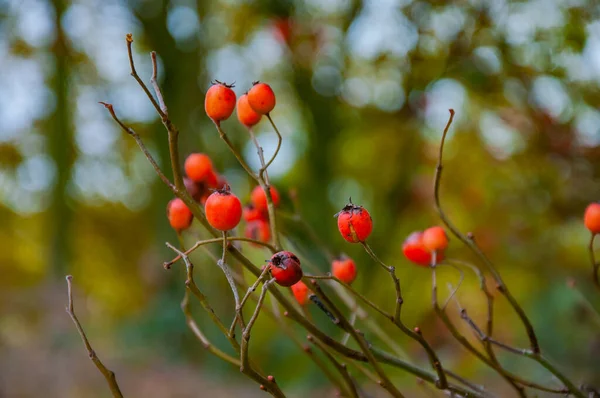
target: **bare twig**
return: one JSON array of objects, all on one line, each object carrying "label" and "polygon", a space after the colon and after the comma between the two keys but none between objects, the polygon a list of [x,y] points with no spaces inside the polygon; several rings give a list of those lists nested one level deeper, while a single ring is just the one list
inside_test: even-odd
[{"label": "bare twig", "polygon": [[75,325],[88,353],[89,357],[104,377],[114,398],[121,398],[123,397],[116,379],[115,373],[107,368],[105,366],[98,357],[91,346],[83,329],[74,311],[72,292],[72,275],[66,276],[68,297],[68,303],[66,310]]},{"label": "bare twig", "polygon": [[164,115],[164,120],[168,119],[168,110],[166,105],[164,101],[162,93],[157,81],[158,73],[156,52],[152,50],[151,54],[152,68],[152,74],[150,82],[154,90],[157,97],[160,108]]},{"label": "bare twig", "polygon": [[251,127],[248,127],[248,131],[251,138],[257,150],[257,154],[259,158],[261,166],[261,168],[259,172],[259,177],[263,177],[263,170],[264,172],[264,179],[267,185],[270,185],[268,174],[265,164],[264,153],[263,149],[260,145]]},{"label": "bare twig", "polygon": [[240,360],[229,355],[225,353],[213,345],[203,333],[200,329],[193,317],[191,313],[190,307],[189,296],[189,290],[186,289],[181,305],[182,310],[186,318],[186,322],[188,326],[201,343],[204,348],[214,355],[227,362],[237,367],[239,367],[241,364]]},{"label": "bare twig", "polygon": [[133,137],[137,144],[153,167],[157,174],[164,183],[175,193],[177,192],[177,189],[165,175],[162,171],[159,166],[150,153],[143,142],[140,137],[134,130],[123,123],[117,116],[114,110],[113,105],[105,102],[100,102],[108,111],[112,117],[126,133]]},{"label": "bare twig", "polygon": [[378,383],[394,397],[403,397],[404,395],[395,387],[378,362],[371,351],[371,349],[363,336],[352,327],[342,313],[324,293],[318,284],[316,280],[312,280],[312,285],[315,292],[324,303],[332,312],[334,316],[338,319],[341,327],[349,333],[357,343],[370,364],[381,379]]},{"label": "bare twig", "polygon": [[271,117],[270,114],[266,114],[266,116],[273,127],[277,135],[278,139],[278,141],[276,149],[270,160],[267,162],[263,168],[261,168],[261,173],[259,174],[262,174],[262,172],[266,172],[267,169],[272,163],[275,159],[281,147],[282,141],[282,137]]},{"label": "bare twig", "polygon": [[376,255],[367,243],[362,243],[362,245],[371,258],[389,272],[393,280],[396,291],[396,307],[392,322],[399,327],[402,332],[419,343],[425,350],[430,361],[431,365],[438,375],[438,379],[435,384],[438,388],[443,390],[447,388],[448,384],[444,369],[437,355],[433,349],[421,334],[416,333],[401,322],[401,311],[403,300],[399,281],[395,273],[395,267],[386,265]]},{"label": "bare twig", "polygon": [[131,75],[137,81],[144,91],[154,107],[157,112],[164,121],[167,117],[158,104],[147,87],[137,73],[134,62],[133,57],[132,51],[133,35],[130,33],[126,35],[127,48],[131,71]]},{"label": "bare twig", "polygon": [[499,274],[492,263],[476,244],[473,240],[462,234],[454,224],[449,219],[441,207],[439,195],[439,190],[443,166],[442,162],[444,145],[447,133],[452,123],[455,113],[453,109],[449,109],[450,117],[442,135],[434,181],[434,192],[435,206],[440,218],[449,230],[475,253],[492,274],[498,285],[499,291],[506,297],[513,308],[518,315],[525,328],[530,341],[531,349],[538,354],[540,351],[538,340],[530,320],[510,292]]},{"label": "bare twig", "polygon": [[264,389],[276,397],[285,397],[285,396],[275,381],[273,376],[264,377],[256,372],[252,367],[250,363],[248,351],[249,347],[249,342],[252,328],[257,319],[260,312],[269,286],[274,282],[274,278],[264,283],[257,304],[256,308],[252,316],[244,330],[242,335],[241,354],[241,365],[240,370],[260,384],[262,389]]},{"label": "bare twig", "polygon": [[309,335],[307,339],[321,350],[326,357],[334,366],[342,376],[344,380],[345,384],[345,391],[347,396],[355,398],[359,397],[356,387],[353,380],[348,372],[346,364],[342,364],[328,351],[327,347],[323,343]]},{"label": "bare twig", "polygon": [[[247,242],[264,246],[270,250],[274,253],[276,252],[274,247],[268,243],[248,238],[242,237],[228,237],[227,240],[230,241],[238,241]],[[194,251],[199,247],[205,245],[215,243],[220,243],[224,240],[221,238],[216,238],[212,239],[209,239],[196,242],[192,247],[184,252],[187,255],[191,254]],[[171,260],[167,262],[163,263],[164,269],[169,269],[173,263],[181,259],[181,256],[177,255],[176,257]]]}]

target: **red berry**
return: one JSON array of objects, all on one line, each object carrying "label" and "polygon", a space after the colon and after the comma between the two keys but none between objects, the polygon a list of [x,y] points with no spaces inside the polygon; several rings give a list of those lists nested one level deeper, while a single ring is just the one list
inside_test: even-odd
[{"label": "red berry", "polygon": [[445,231],[442,227],[438,226],[434,226],[427,229],[423,232],[422,241],[423,245],[427,251],[437,251],[438,253],[445,250],[448,245],[448,238]]},{"label": "red berry", "polygon": [[264,221],[268,220],[268,215],[264,212],[257,209],[251,204],[249,204],[243,207],[243,217],[246,222],[250,222],[258,220],[264,220]]},{"label": "red berry", "polygon": [[258,220],[247,223],[244,233],[245,237],[263,242],[269,242],[271,235],[270,225],[267,221],[261,220]]},{"label": "red berry", "polygon": [[168,203],[167,208],[167,214],[170,224],[172,228],[179,232],[188,228],[189,228],[193,220],[193,214],[181,199],[175,198]]},{"label": "red berry", "polygon": [[295,284],[291,286],[292,291],[295,298],[300,305],[303,306],[308,302],[310,292],[306,284],[301,281],[300,281]]},{"label": "red berry", "polygon": [[349,284],[353,282],[357,275],[357,269],[355,263],[351,258],[347,257],[342,257],[337,259],[332,262],[332,274],[343,282]]},{"label": "red berry", "polygon": [[260,83],[256,82],[253,86],[248,92],[248,102],[252,109],[259,114],[267,114],[273,110],[275,106],[276,102],[275,94],[269,85],[264,83]]},{"label": "red berry", "polygon": [[237,105],[237,115],[239,122],[248,127],[251,127],[257,124],[261,120],[262,115],[256,112],[249,104],[248,99],[248,95],[244,93],[239,99]]},{"label": "red berry", "polygon": [[231,88],[234,85],[227,85],[216,80],[206,93],[205,102],[205,110],[209,118],[210,118],[215,122],[225,120],[231,116],[236,104],[236,96],[234,92]]},{"label": "red berry", "polygon": [[196,182],[204,182],[213,171],[213,167],[212,162],[209,156],[205,154],[201,153],[191,153],[186,159],[184,164],[184,168],[187,175],[190,179]]},{"label": "red berry", "polygon": [[225,184],[219,186],[219,177],[212,169],[211,172],[206,176],[205,183],[208,188],[214,189],[218,188],[222,188]]},{"label": "red berry", "polygon": [[338,213],[336,214],[338,227],[339,230],[344,239],[351,243],[364,242],[372,232],[373,224],[372,219],[368,211],[361,206],[354,205],[350,202]]},{"label": "red berry", "polygon": [[600,203],[592,203],[587,206],[585,211],[584,218],[584,223],[586,227],[592,234],[596,234],[600,233]]},{"label": "red berry", "polygon": [[[267,204],[267,200],[265,192],[261,186],[256,186],[253,190],[251,194],[251,201],[255,208],[258,210],[266,212],[268,207]],[[280,202],[280,196],[277,190],[271,185],[269,191],[270,189],[271,196],[274,206],[278,206]]]},{"label": "red berry", "polygon": [[240,200],[235,195],[230,192],[229,187],[226,186],[224,189],[218,190],[211,194],[207,199],[205,205],[205,209],[206,217],[210,225],[216,229],[223,231],[231,230],[237,226],[242,216],[242,208]]},{"label": "red berry", "polygon": [[302,278],[303,274],[302,270],[300,266],[300,261],[296,255],[288,251],[280,251],[272,256],[269,263],[271,273],[275,280],[279,285],[288,287],[294,285]]},{"label": "red berry", "polygon": [[[406,239],[403,244],[402,249],[405,256],[408,260],[416,264],[424,266],[430,266],[432,261],[432,253],[426,249],[423,243],[423,232],[412,232]],[[436,254],[436,258],[437,262],[443,260],[443,252],[441,252]]]}]

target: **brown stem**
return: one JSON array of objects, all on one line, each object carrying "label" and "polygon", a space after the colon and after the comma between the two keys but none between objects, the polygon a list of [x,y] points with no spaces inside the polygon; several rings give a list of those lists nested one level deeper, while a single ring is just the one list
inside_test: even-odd
[{"label": "brown stem", "polygon": [[105,366],[98,357],[91,346],[83,329],[74,311],[72,293],[72,276],[68,275],[66,278],[67,283],[68,303],[66,310],[75,325],[87,351],[89,357],[104,377],[114,398],[121,398],[123,397],[116,379],[115,373],[107,368]]},{"label": "brown stem", "polygon": [[269,285],[273,283],[275,279],[272,279],[264,283],[257,304],[256,308],[250,320],[244,330],[242,335],[241,358],[241,364],[240,371],[255,380],[263,388],[272,395],[276,397],[285,397],[272,376],[266,378],[255,371],[250,364],[248,352],[250,336],[251,330],[258,317],[268,290]]},{"label": "brown stem", "polygon": [[190,290],[199,301],[202,306],[206,311],[213,322],[226,337],[236,352],[240,351],[239,343],[231,336],[229,336],[227,328],[216,314],[210,305],[206,296],[200,291],[193,278],[193,272],[194,266],[187,255],[169,243],[165,243],[169,248],[181,256],[186,266],[186,278],[185,285],[188,290]]},{"label": "brown stem", "polygon": [[161,119],[165,120],[167,117],[158,104],[147,87],[137,73],[134,62],[133,57],[132,51],[133,35],[130,33],[126,35],[127,48],[129,60],[131,71],[131,75],[137,81],[144,91],[154,107],[158,114],[160,115]]},{"label": "brown stem", "polygon": [[239,151],[235,148],[222,128],[219,121],[213,121],[219,133],[220,137],[227,145],[236,158],[238,162],[244,169],[254,180],[258,181],[259,179],[256,174],[245,161]]},{"label": "brown stem", "polygon": [[190,309],[189,292],[186,288],[183,299],[181,303],[181,307],[186,319],[186,323],[195,336],[196,336],[204,348],[214,355],[223,360],[237,367],[241,366],[240,360],[225,353],[213,345],[203,333],[200,329],[193,317]]},{"label": "brown stem", "polygon": [[342,364],[338,362],[336,358],[330,353],[325,345],[317,339],[310,335],[306,337],[310,342],[317,346],[330,362],[331,362],[341,375],[344,380],[345,384],[344,392],[350,397],[359,398],[359,396],[354,382],[348,372],[346,364]]},{"label": "brown stem", "polygon": [[439,195],[439,190],[443,166],[442,163],[444,145],[447,133],[452,123],[455,113],[453,109],[449,109],[450,117],[442,135],[434,181],[434,190],[435,208],[438,213],[441,220],[452,233],[475,253],[490,272],[499,286],[499,290],[508,300],[511,305],[518,315],[525,328],[530,341],[531,349],[538,354],[540,351],[538,340],[533,327],[529,319],[522,308],[511,294],[500,275],[493,264],[475,243],[473,240],[462,234],[454,224],[449,219],[441,207]]},{"label": "brown stem", "polygon": [[[275,248],[271,245],[265,242],[243,237],[228,237],[227,240],[230,241],[238,241],[247,242],[264,246],[268,248],[274,253],[276,252]],[[221,238],[214,238],[196,242],[191,248],[184,252],[187,256],[201,246],[214,243],[219,243],[224,240]],[[167,262],[163,263],[164,268],[168,269],[177,261],[181,259],[181,256],[177,255],[176,257],[171,260]]]},{"label": "brown stem", "polygon": [[313,289],[322,301],[330,308],[334,315],[340,323],[340,326],[349,333],[357,343],[370,364],[381,379],[378,383],[394,397],[405,397],[393,384],[386,374],[383,369],[375,358],[369,346],[364,337],[353,328],[342,313],[324,293],[318,284],[316,280],[312,280]]},{"label": "brown stem", "polygon": [[266,114],[266,116],[274,129],[277,135],[278,139],[278,143],[275,151],[271,158],[261,170],[262,171],[260,172],[268,170],[267,169],[272,163],[275,159],[281,147],[282,141],[282,137],[271,117],[270,114]]},{"label": "brown stem", "polygon": [[438,375],[437,387],[442,390],[447,389],[448,384],[444,369],[437,355],[433,349],[421,334],[416,333],[401,322],[401,309],[403,302],[399,280],[396,276],[395,271],[395,267],[387,265],[380,260],[366,242],[361,242],[363,247],[373,260],[379,264],[390,273],[394,283],[396,291],[396,307],[394,316],[392,320],[395,325],[399,327],[401,331],[414,340],[416,340],[425,350],[430,361],[431,365]]},{"label": "brown stem", "polygon": [[263,179],[263,171],[264,173],[264,179],[267,185],[270,185],[268,174],[265,164],[264,153],[263,149],[260,145],[251,127],[248,127],[248,131],[251,138],[257,150],[257,154],[259,158],[261,166],[261,168],[259,171],[259,177]]},{"label": "brown stem", "polygon": [[151,54],[152,68],[152,74],[150,82],[154,90],[157,97],[160,108],[164,115],[163,121],[168,119],[168,110],[166,105],[160,88],[157,81],[158,72],[156,52],[152,50]]}]

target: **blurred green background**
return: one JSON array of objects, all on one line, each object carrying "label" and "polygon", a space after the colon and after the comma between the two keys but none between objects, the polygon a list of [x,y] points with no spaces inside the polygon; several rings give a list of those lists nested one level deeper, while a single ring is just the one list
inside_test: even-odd
[{"label": "blurred green background", "polygon": [[[0,397],[108,397],[103,379],[89,360],[67,315],[65,274],[73,274],[77,312],[97,353],[116,374],[126,397],[263,396],[253,382],[205,352],[186,327],[179,305],[184,289],[184,272],[181,263],[166,272],[161,264],[173,256],[163,243],[178,241],[164,214],[170,195],[134,143],[115,124],[98,101],[113,102],[118,115],[135,128],[164,168],[168,167],[167,135],[148,100],[130,76],[124,36],[132,31],[138,74],[149,83],[151,50],[158,52],[161,84],[172,120],[179,126],[181,155],[197,151],[208,152],[240,198],[247,201],[252,185],[203,112],[204,93],[213,79],[236,83],[235,92],[241,96],[255,79],[270,83],[277,95],[277,106],[272,115],[284,137],[283,147],[269,174],[283,196],[282,211],[293,212],[290,189],[297,195],[300,211],[324,245],[334,253],[345,252],[356,260],[360,271],[355,286],[385,308],[392,308],[393,288],[388,276],[360,250],[339,237],[333,216],[349,199],[368,208],[376,224],[370,243],[386,262],[396,265],[405,293],[404,319],[408,326],[419,325],[448,367],[504,396],[512,396],[505,382],[458,346],[430,310],[430,271],[411,265],[401,255],[402,240],[411,232],[438,223],[432,204],[432,187],[438,144],[451,107],[458,113],[447,144],[441,194],[447,212],[463,232],[472,231],[534,323],[546,355],[578,383],[600,383],[600,293],[592,288],[586,247],[589,237],[580,219],[586,204],[600,198],[600,6],[593,0],[476,1],[342,0],[254,1],[250,0],[94,1],[0,0]],[[262,316],[253,334],[251,355],[276,377],[289,396],[335,396],[325,377],[269,318]],[[198,284],[227,323],[235,306],[224,277],[209,257],[199,252],[193,256]],[[286,245],[324,273],[329,268],[324,255],[298,224],[285,222]],[[496,338],[526,348],[525,332],[503,298],[497,297]],[[498,356],[506,367],[541,383],[559,387],[549,374],[531,361],[502,352]],[[478,322],[484,319],[485,303],[474,276],[468,275],[457,297]],[[222,125],[253,167],[259,164],[246,133],[234,117]],[[411,361],[428,368],[424,350],[372,315],[406,352]],[[441,396],[398,370],[389,370],[406,396]],[[214,343],[227,351],[226,342],[193,303],[199,324]],[[275,149],[275,135],[265,120],[255,129],[268,156]],[[313,307],[314,321],[337,338],[342,335]],[[350,368],[370,396],[386,396],[353,368]],[[440,294],[446,296],[445,282],[457,283],[457,273],[440,269]],[[476,260],[454,239],[447,255]],[[260,266],[269,253],[257,249],[243,249]],[[188,246],[205,234],[197,224],[185,236]],[[293,325],[293,332],[303,340],[305,334]],[[463,327],[452,305],[453,319]],[[374,344],[384,344],[367,333]]]}]

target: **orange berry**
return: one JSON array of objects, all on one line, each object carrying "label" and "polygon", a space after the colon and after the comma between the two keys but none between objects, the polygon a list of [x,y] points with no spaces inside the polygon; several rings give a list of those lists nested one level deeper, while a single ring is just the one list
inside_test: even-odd
[{"label": "orange berry", "polygon": [[252,127],[258,123],[262,117],[262,115],[256,112],[249,104],[248,99],[248,95],[244,94],[238,99],[237,106],[237,115],[239,122],[248,127]]},{"label": "orange berry", "polygon": [[218,190],[211,194],[207,199],[205,205],[205,212],[207,220],[213,228],[223,231],[227,231],[236,227],[241,219],[242,213],[242,208],[240,200],[235,195],[230,192],[229,187],[226,186],[224,189]]},{"label": "orange berry", "polygon": [[205,102],[205,110],[209,118],[210,118],[215,122],[219,122],[228,119],[232,114],[236,104],[236,96],[234,92],[231,88],[234,85],[227,85],[216,80],[206,93]]},{"label": "orange berry", "polygon": [[306,285],[306,284],[301,281],[298,282],[291,286],[292,291],[295,298],[300,305],[303,306],[308,302],[309,296],[310,291]]},{"label": "orange berry", "polygon": [[600,203],[592,203],[587,206],[585,211],[584,218],[584,223],[587,229],[593,234],[600,234]]},{"label": "orange berry", "polygon": [[[270,225],[267,221],[261,220],[257,220],[248,223],[244,231],[244,235],[245,237],[263,242],[269,242],[271,235]],[[256,246],[261,246],[259,245],[253,244]]]},{"label": "orange berry", "polygon": [[[253,190],[251,194],[251,201],[254,206],[257,210],[266,212],[268,207],[267,204],[267,200],[265,192],[261,186],[256,186]],[[270,190],[271,196],[273,203],[277,208],[280,202],[280,197],[278,191],[272,186],[270,186]]]},{"label": "orange berry", "polygon": [[169,221],[172,228],[179,232],[189,228],[192,223],[193,219],[193,214],[181,199],[175,198],[168,203],[167,208],[167,214]]},{"label": "orange berry", "polygon": [[276,102],[275,95],[273,91],[269,85],[264,83],[255,82],[252,88],[248,92],[248,101],[251,108],[256,112],[260,114],[267,114],[273,110],[275,106]]},{"label": "orange berry", "polygon": [[429,251],[435,251],[440,252],[446,249],[448,245],[448,239],[447,235],[445,231],[442,227],[438,226],[434,226],[427,229],[423,232],[422,238],[422,242],[425,249]]},{"label": "orange berry", "polygon": [[302,278],[303,274],[300,264],[300,261],[296,255],[288,251],[281,251],[274,254],[269,261],[269,263],[271,274],[279,285],[287,287],[294,285]]},{"label": "orange berry", "polygon": [[192,180],[196,182],[204,182],[209,176],[213,171],[213,167],[212,162],[209,156],[205,154],[201,153],[191,153],[186,159],[184,165],[184,169],[188,177]]},{"label": "orange berry", "polygon": [[356,266],[354,262],[351,258],[347,257],[342,257],[337,259],[332,262],[332,274],[339,279],[347,284],[351,284],[357,276],[357,270]]},{"label": "orange berry", "polygon": [[338,229],[344,239],[351,243],[364,242],[372,232],[373,224],[372,219],[368,211],[361,206],[354,205],[350,202],[338,213],[335,215],[337,218]]},{"label": "orange berry", "polygon": [[[430,266],[433,258],[432,253],[426,249],[423,243],[423,232],[412,232],[406,239],[403,244],[402,249],[403,253],[408,260],[418,265],[425,266]],[[443,251],[435,254],[437,262],[443,260],[444,255]]]},{"label": "orange berry", "polygon": [[201,196],[202,196],[203,188],[204,190],[203,184],[199,183],[196,182],[187,177],[183,177],[183,181],[187,191],[194,200],[199,201]]}]

